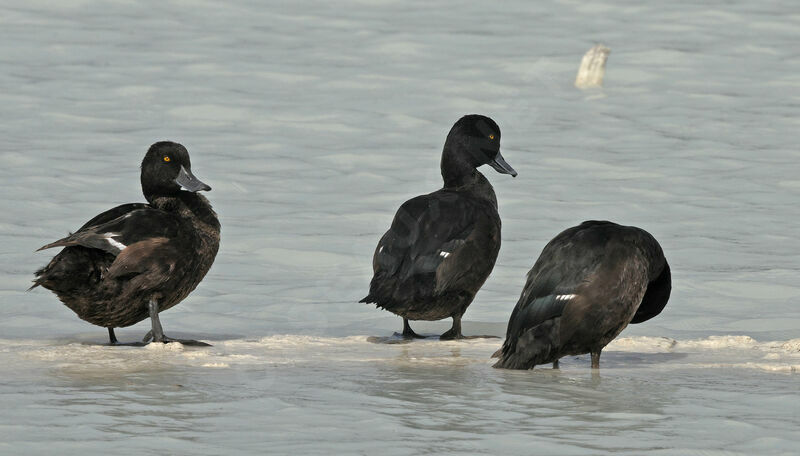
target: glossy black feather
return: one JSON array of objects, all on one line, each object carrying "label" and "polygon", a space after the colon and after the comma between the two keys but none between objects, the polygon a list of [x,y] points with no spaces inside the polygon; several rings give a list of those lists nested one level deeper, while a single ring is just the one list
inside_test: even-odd
[{"label": "glossy black feather", "polygon": [[127,203],[108,210],[97,215],[91,219],[77,230],[80,231],[92,226],[96,226],[104,224],[125,215],[138,209],[145,209],[151,207],[147,204],[141,203]]},{"label": "glossy black feather", "polygon": [[669,297],[670,284],[669,267],[658,242],[648,233],[638,228],[618,225],[611,222],[590,221],[564,231],[549,242],[528,274],[527,282],[509,321],[505,343],[499,353],[501,359],[494,367],[525,369],[541,364],[557,361],[562,356],[593,352],[597,354],[633,320],[638,310],[642,309],[642,317],[650,318],[662,310]]},{"label": "glossy black feather", "polygon": [[413,320],[436,320],[462,314],[493,268],[500,246],[500,220],[492,199],[478,196],[475,190],[482,190],[487,197],[491,188],[485,178],[475,176],[485,183],[467,192],[455,192],[445,189],[409,200],[400,207],[390,228],[380,241],[374,256],[375,273],[370,288],[370,294],[361,302],[373,302],[392,312]]}]

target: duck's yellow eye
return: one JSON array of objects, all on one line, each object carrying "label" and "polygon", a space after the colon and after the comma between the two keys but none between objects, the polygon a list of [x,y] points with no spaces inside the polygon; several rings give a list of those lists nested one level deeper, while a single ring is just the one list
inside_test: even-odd
[{"label": "duck's yellow eye", "polygon": [[495,137],[495,135],[491,134],[489,136],[490,141],[491,139],[492,141]]},{"label": "duck's yellow eye", "polygon": [[164,156],[163,159],[164,162],[170,162],[171,160],[172,159],[168,156]]}]

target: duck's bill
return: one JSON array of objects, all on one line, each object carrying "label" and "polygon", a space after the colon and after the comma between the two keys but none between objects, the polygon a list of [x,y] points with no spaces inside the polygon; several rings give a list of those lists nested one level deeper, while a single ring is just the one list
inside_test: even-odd
[{"label": "duck's bill", "polygon": [[488,163],[498,172],[504,174],[509,174],[513,177],[516,177],[518,173],[507,163],[498,150],[496,157]]},{"label": "duck's bill", "polygon": [[175,181],[178,184],[184,189],[191,192],[206,191],[210,191],[211,187],[201,181],[194,176],[191,171],[186,169],[185,167],[181,166],[179,174]]}]

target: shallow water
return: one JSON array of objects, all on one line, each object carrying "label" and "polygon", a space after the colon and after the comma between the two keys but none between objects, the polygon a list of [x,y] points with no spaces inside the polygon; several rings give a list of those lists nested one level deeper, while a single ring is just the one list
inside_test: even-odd
[{"label": "shallow water", "polygon": [[[0,4],[0,214],[0,453],[9,454],[95,454],[116,441],[133,451],[182,454],[259,453],[340,453],[673,454],[796,454],[800,421],[800,335],[798,241],[800,170],[797,154],[800,59],[796,44],[800,9],[792,2],[643,5],[638,2],[504,2],[502,7],[446,2],[298,2],[266,6],[260,2],[73,2]],[[502,335],[527,273],[544,244],[562,229],[586,219],[608,219],[645,228],[660,241],[672,266],[674,289],[670,303],[659,318],[627,329],[603,354],[600,376],[592,375],[587,356],[565,359],[561,371],[504,372],[489,367],[501,339],[375,345],[366,339],[400,330],[399,318],[356,302],[367,292],[373,248],[402,200],[439,187],[438,158],[448,128],[468,111],[491,115],[503,129],[503,155],[521,174],[515,179],[485,170],[499,197],[504,241],[495,270],[465,316],[465,333]],[[26,293],[33,272],[55,252],[32,252],[115,204],[141,200],[137,166],[148,144],[163,138],[183,142],[192,153],[194,173],[215,188],[209,195],[223,223],[223,243],[214,268],[190,298],[161,317],[168,334],[210,340],[211,349],[171,346],[140,349],[104,347],[106,332],[81,321],[44,289]],[[571,86],[582,54],[597,41],[612,48],[603,90],[580,91]],[[148,330],[146,322],[118,332],[121,339],[135,341]],[[415,324],[415,328],[430,335],[444,331],[448,322]]]}]

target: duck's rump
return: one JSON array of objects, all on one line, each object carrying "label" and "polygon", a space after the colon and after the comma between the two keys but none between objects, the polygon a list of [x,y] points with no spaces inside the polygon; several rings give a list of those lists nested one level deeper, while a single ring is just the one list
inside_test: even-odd
[{"label": "duck's rump", "polygon": [[[575,355],[600,350],[620,333],[634,317],[648,288],[655,262],[666,267],[660,248],[654,243],[646,232],[605,222],[588,222],[565,231],[547,245],[528,276],[528,281],[509,321],[507,336],[496,367],[528,369],[536,365],[549,363],[567,355]],[[652,282],[658,284],[661,276]],[[664,307],[659,303],[658,310]]]},{"label": "duck's rump", "polygon": [[430,254],[398,256],[388,260],[389,267],[378,265],[370,285],[370,292],[361,302],[374,303],[379,307],[412,320],[438,320],[463,314],[491,272],[499,249],[499,236],[495,236],[496,230],[487,236],[475,230],[463,239],[455,239],[444,243]]},{"label": "duck's rump", "polygon": [[54,292],[59,299],[82,319],[96,325],[107,327],[120,327],[133,325],[147,317],[147,306],[141,307],[113,298],[119,294],[120,289],[112,289],[111,285],[116,285],[116,282],[105,283],[103,275],[113,263],[115,256],[102,250],[78,246],[70,246],[64,248],[44,267],[36,272],[34,287],[39,285]]},{"label": "duck's rump", "polygon": [[360,302],[375,303],[377,307],[387,310],[399,316],[413,320],[439,320],[453,316],[463,314],[474,297],[474,293],[466,290],[455,290],[437,294],[434,290],[434,278],[421,275],[408,280],[402,284],[398,284],[391,278],[374,278],[380,283],[373,286],[370,294]]}]

